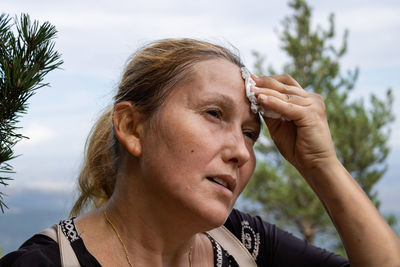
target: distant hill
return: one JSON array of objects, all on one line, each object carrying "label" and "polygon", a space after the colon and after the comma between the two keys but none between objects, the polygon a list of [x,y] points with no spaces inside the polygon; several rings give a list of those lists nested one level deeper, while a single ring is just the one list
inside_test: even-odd
[{"label": "distant hill", "polygon": [[24,189],[22,190],[8,192],[5,201],[10,208],[5,210],[4,214],[0,214],[0,246],[3,251],[3,255],[17,249],[26,240],[36,233],[68,217],[69,210],[73,201],[73,195],[71,192],[57,191],[46,191],[35,189]]},{"label": "distant hill", "polygon": [[[3,255],[15,250],[25,241],[34,234],[58,222],[62,219],[68,218],[69,211],[72,205],[74,197],[72,192],[60,191],[45,191],[37,189],[25,189],[7,193],[6,203],[11,208],[3,214],[0,213],[0,246],[3,250]],[[400,213],[396,213],[397,217],[400,222]],[[317,244],[319,245],[323,247],[323,244]]]}]

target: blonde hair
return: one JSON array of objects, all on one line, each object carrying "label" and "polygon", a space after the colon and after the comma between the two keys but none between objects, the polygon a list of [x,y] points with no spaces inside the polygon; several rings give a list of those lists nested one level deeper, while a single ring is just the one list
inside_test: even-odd
[{"label": "blonde hair", "polygon": [[[190,75],[194,64],[205,60],[218,58],[225,59],[241,67],[243,66],[238,54],[224,47],[204,41],[189,39],[164,39],[149,44],[136,52],[128,63],[126,67],[114,99],[114,106],[118,103],[124,101],[131,101],[140,112],[150,120],[153,114],[162,107],[172,88],[177,84],[186,81]],[[100,117],[92,129],[85,145],[84,161],[78,179],[78,187],[80,194],[71,211],[71,216],[77,216],[86,208],[95,208],[104,204],[111,196],[115,187],[119,154],[118,147],[118,141],[113,133],[112,120],[113,107],[109,107]]]}]

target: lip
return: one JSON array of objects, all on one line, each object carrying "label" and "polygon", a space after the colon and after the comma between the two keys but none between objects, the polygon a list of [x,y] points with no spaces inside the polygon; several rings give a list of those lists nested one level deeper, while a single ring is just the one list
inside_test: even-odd
[{"label": "lip", "polygon": [[236,186],[236,177],[235,179],[232,175],[226,174],[220,174],[216,175],[207,175],[206,178],[208,177],[221,179],[222,180],[227,183],[227,189],[228,189],[233,192],[235,190]]}]

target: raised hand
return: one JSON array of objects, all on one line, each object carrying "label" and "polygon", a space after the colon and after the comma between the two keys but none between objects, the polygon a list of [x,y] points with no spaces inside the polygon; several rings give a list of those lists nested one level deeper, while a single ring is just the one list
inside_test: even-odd
[{"label": "raised hand", "polygon": [[260,105],[266,110],[271,110],[282,115],[286,120],[264,117],[271,136],[277,147],[283,156],[301,172],[307,170],[324,166],[333,160],[337,160],[326,116],[324,100],[320,95],[314,93],[306,92],[290,75],[279,75],[275,76],[253,77],[257,86],[252,88],[258,99]]}]

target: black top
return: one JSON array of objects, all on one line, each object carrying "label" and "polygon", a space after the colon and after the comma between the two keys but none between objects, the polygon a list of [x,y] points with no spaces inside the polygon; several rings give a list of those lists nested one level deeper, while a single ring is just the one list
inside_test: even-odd
[{"label": "black top", "polygon": [[[295,237],[291,234],[280,229],[273,225],[261,220],[261,218],[248,215],[237,210],[233,210],[226,222],[225,227],[235,235],[245,246],[256,260],[258,266],[305,266],[309,267],[314,266],[350,266],[346,259],[322,249],[318,248],[302,240]],[[46,236],[37,234],[28,240],[16,251],[9,253],[0,260],[0,266],[61,266],[58,244],[50,238]],[[59,222],[63,231],[71,243],[71,245],[76,254],[79,261],[82,266],[101,266],[98,262],[88,251],[76,230],[73,220],[67,220]],[[208,236],[212,243],[214,252],[214,266],[219,267],[238,266],[234,258],[227,253],[212,237]]]}]

